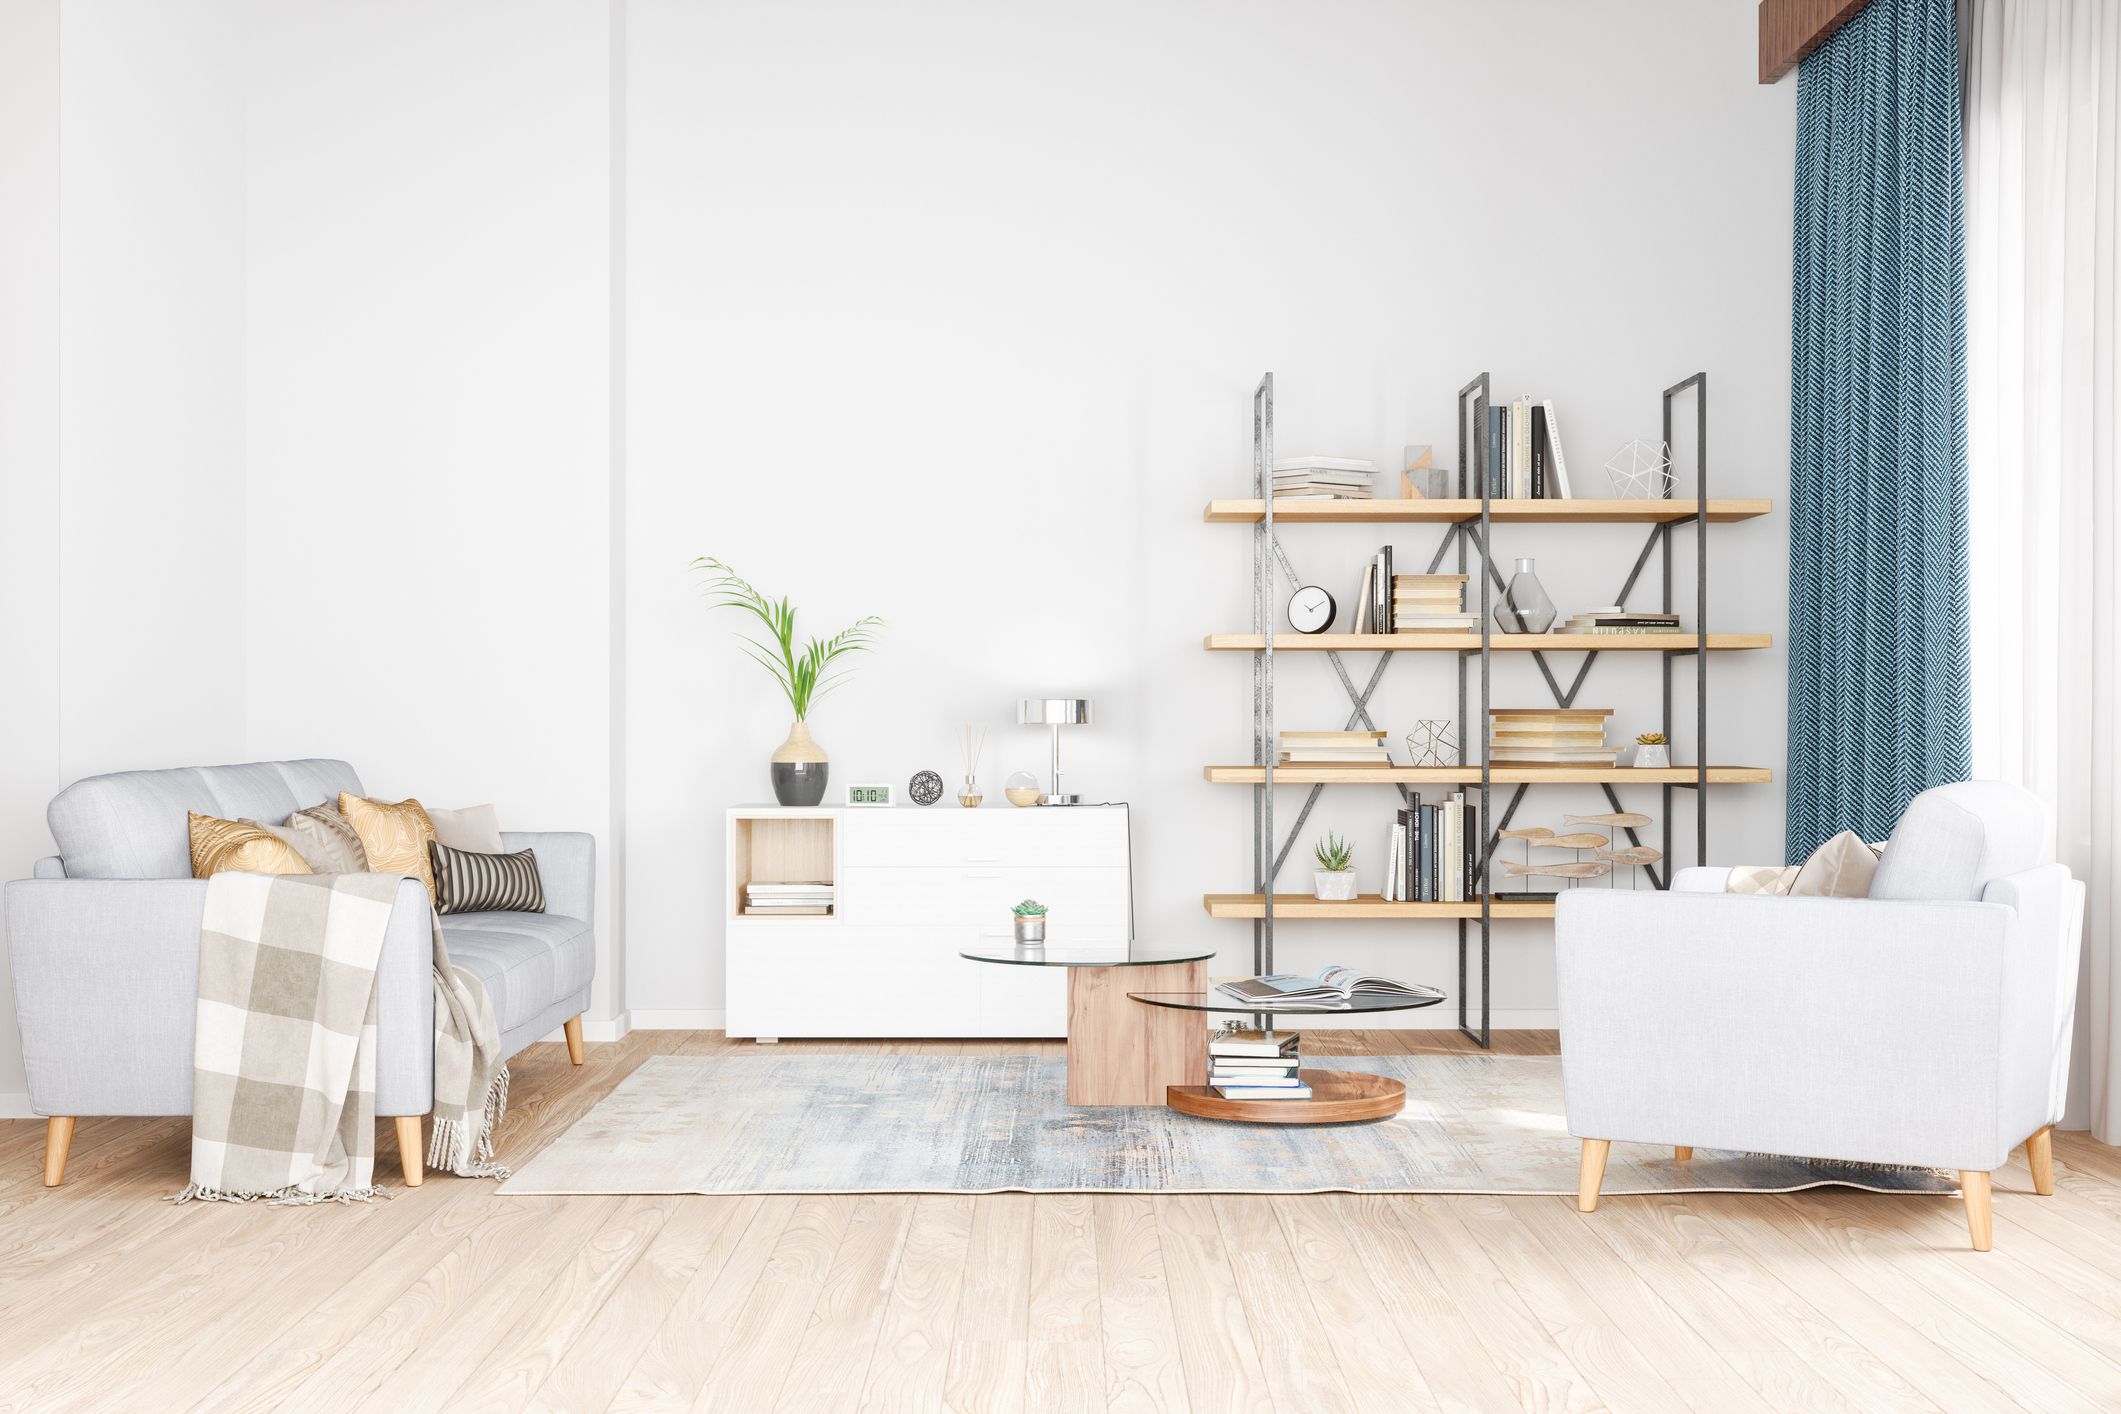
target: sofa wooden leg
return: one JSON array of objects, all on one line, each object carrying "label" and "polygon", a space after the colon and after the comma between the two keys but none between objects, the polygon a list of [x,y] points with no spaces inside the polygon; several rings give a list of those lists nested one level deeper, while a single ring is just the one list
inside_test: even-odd
[{"label": "sofa wooden leg", "polygon": [[2035,1192],[2041,1195],[2052,1195],[2054,1190],[2053,1149],[2052,1126],[2044,1126],[2027,1139],[2025,1147]]},{"label": "sofa wooden leg", "polygon": [[61,1184],[70,1149],[75,1123],[75,1116],[50,1116],[47,1121],[47,1131],[43,1177],[44,1187],[56,1187]]},{"label": "sofa wooden leg", "polygon": [[584,1047],[581,1014],[577,1015],[565,1021],[563,1029],[568,1053],[571,1063],[576,1066],[581,1066],[584,1062]]},{"label": "sofa wooden leg", "polygon": [[1964,1200],[1973,1250],[1988,1252],[1992,1246],[1991,1180],[1989,1173],[1981,1171],[1961,1171],[1961,1177]]},{"label": "sofa wooden leg", "polygon": [[419,1187],[424,1181],[422,1126],[422,1116],[397,1116],[394,1121],[404,1180],[407,1187]]},{"label": "sofa wooden leg", "polygon": [[1598,1204],[1603,1175],[1610,1147],[1610,1140],[1584,1139],[1581,1146],[1577,1208],[1582,1213],[1594,1212]]},{"label": "sofa wooden leg", "polygon": [[1675,1160],[1683,1162],[1692,1160],[1694,1153],[1693,1146],[1674,1146]]}]

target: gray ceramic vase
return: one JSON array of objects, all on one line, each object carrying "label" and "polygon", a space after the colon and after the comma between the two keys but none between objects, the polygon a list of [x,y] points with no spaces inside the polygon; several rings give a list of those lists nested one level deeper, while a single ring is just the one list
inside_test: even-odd
[{"label": "gray ceramic vase", "polygon": [[823,801],[829,770],[828,758],[811,736],[805,722],[798,720],[792,726],[788,737],[771,757],[770,770],[774,792],[779,805],[792,807],[815,807]]}]

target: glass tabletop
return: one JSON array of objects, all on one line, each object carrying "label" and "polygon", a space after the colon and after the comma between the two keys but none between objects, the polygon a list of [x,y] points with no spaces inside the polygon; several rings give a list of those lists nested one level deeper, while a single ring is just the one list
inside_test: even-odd
[{"label": "glass tabletop", "polygon": [[1215,956],[1214,948],[1161,946],[1137,942],[1131,944],[1077,945],[1001,945],[988,949],[961,951],[961,957],[974,961],[1018,965],[1097,968],[1165,965],[1207,960]]},{"label": "glass tabletop", "polygon": [[1321,1005],[1262,1004],[1244,1002],[1219,992],[1129,992],[1130,999],[1149,1005],[1196,1011],[1261,1015],[1300,1016],[1306,1014],[1324,1015],[1395,1011],[1421,1008],[1438,1004],[1446,999],[1440,995],[1400,996],[1365,994]]}]

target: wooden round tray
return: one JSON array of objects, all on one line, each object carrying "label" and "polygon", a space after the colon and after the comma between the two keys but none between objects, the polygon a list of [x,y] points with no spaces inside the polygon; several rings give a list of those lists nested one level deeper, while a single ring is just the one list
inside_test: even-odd
[{"label": "wooden round tray", "polygon": [[1205,1086],[1167,1086],[1167,1107],[1182,1113],[1215,1120],[1279,1124],[1323,1124],[1382,1120],[1400,1112],[1405,1104],[1405,1087],[1400,1081],[1367,1073],[1302,1068],[1300,1076],[1314,1092],[1309,1100],[1227,1100]]}]

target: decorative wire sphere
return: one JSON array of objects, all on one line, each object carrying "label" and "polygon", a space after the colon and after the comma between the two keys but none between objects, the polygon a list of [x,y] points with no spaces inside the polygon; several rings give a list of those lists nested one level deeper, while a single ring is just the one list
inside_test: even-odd
[{"label": "decorative wire sphere", "polygon": [[1668,443],[1636,439],[1623,446],[1603,465],[1617,497],[1624,499],[1668,499],[1675,485]]},{"label": "decorative wire sphere", "polygon": [[908,791],[910,798],[919,806],[928,806],[937,802],[942,796],[942,781],[940,775],[932,770],[921,770],[910,779]]},{"label": "decorative wire sphere", "polygon": [[1459,764],[1460,750],[1454,723],[1446,719],[1419,719],[1406,739],[1410,765],[1417,767],[1451,767]]}]

